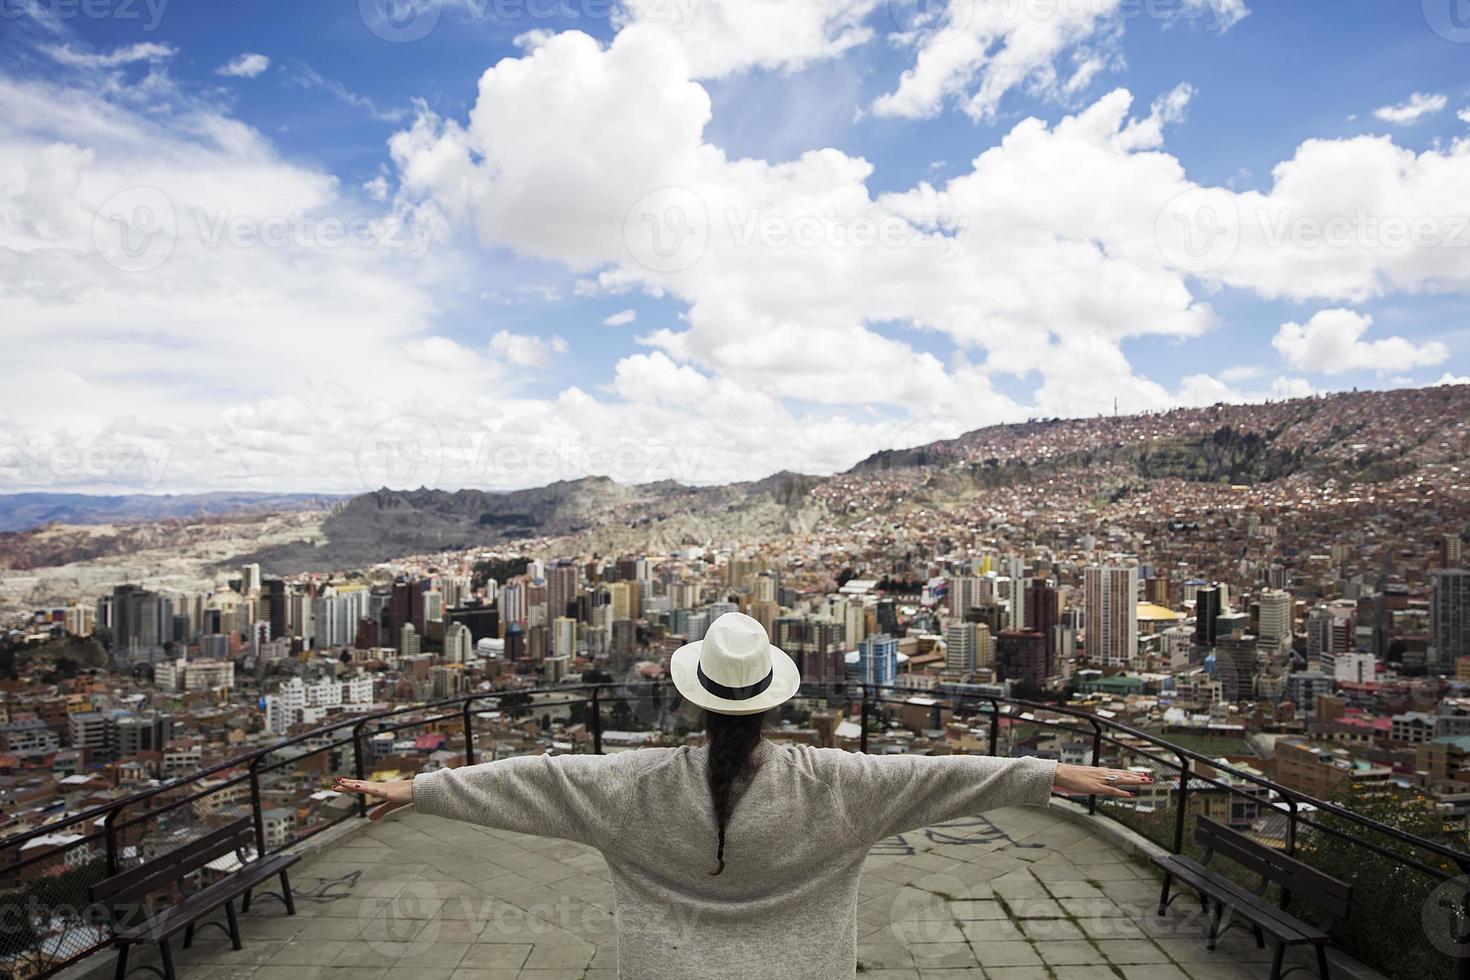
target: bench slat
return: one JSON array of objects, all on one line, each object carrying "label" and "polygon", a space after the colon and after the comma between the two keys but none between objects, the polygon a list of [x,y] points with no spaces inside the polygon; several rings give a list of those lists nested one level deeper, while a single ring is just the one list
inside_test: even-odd
[{"label": "bench slat", "polygon": [[[156,874],[163,868],[189,864],[195,860],[195,856],[214,847],[221,841],[236,837],[243,831],[250,831],[253,825],[249,818],[240,818],[184,845],[150,859],[142,864],[107,878],[91,886],[91,896],[94,901],[105,900]],[[203,865],[214,859],[211,857],[197,863]]]},{"label": "bench slat", "polygon": [[1295,896],[1312,903],[1335,918],[1345,918],[1351,899],[1352,887],[1295,858],[1263,845],[1240,833],[1200,814],[1196,822],[1196,841],[1289,891]]},{"label": "bench slat", "polygon": [[299,855],[276,855],[261,861],[252,862],[228,877],[205,888],[143,922],[117,930],[114,938],[123,943],[155,942],[168,937],[219,908],[226,902],[235,898],[292,865],[299,859]]},{"label": "bench slat", "polygon": [[1190,858],[1178,854],[1154,858],[1155,862],[1182,882],[1230,907],[1289,946],[1325,941],[1328,937],[1324,931],[1298,919],[1233,881],[1222,876]]},{"label": "bench slat", "polygon": [[237,833],[232,837],[217,840],[211,847],[194,852],[188,861],[172,862],[149,865],[151,873],[130,882],[123,887],[113,890],[106,899],[115,904],[139,900],[166,889],[175,882],[219,857],[250,845],[253,841],[253,832],[247,829]]}]

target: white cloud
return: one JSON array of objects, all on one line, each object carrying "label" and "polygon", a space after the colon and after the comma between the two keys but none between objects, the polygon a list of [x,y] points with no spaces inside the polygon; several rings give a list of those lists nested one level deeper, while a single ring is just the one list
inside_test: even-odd
[{"label": "white cloud", "polygon": [[[1134,377],[1116,347],[1125,337],[1152,333],[1191,336],[1208,328],[1214,316],[1191,297],[1179,274],[1164,267],[1153,239],[1153,216],[1183,182],[1176,163],[1156,150],[1166,116],[1176,116],[1185,98],[1173,94],[1143,119],[1129,120],[1130,97],[1119,92],[1053,130],[1032,119],[941,190],[923,184],[908,193],[871,196],[868,163],[829,148],[783,163],[730,159],[702,138],[710,114],[708,94],[690,80],[667,34],[634,28],[622,31],[605,50],[583,34],[560,34],[522,60],[502,62],[481,78],[477,102],[466,125],[426,117],[390,142],[406,194],[440,208],[452,224],[474,226],[485,241],[593,273],[604,290],[635,288],[675,294],[690,304],[685,331],[658,331],[644,339],[674,360],[788,398],[835,405],[861,401],[986,422],[1024,411],[991,388],[989,373],[1041,371],[1056,377],[1038,395],[1050,412],[1065,403],[1087,410],[1120,397],[1142,408],[1168,404],[1169,392]],[[649,223],[627,228],[629,215],[658,222],[675,214],[666,204],[707,218],[708,242],[689,267],[662,271],[642,240]],[[903,320],[987,353],[985,364],[955,367],[867,326]],[[891,240],[861,243],[864,229],[883,228]],[[1096,176],[1084,187],[1073,176],[1084,171]],[[794,241],[815,233],[818,248]]]},{"label": "white cloud", "polygon": [[547,339],[531,335],[514,334],[502,329],[492,337],[489,345],[492,352],[510,364],[526,367],[541,367],[549,363],[553,355],[567,351],[567,343],[557,335]]},{"label": "white cloud", "polygon": [[[687,37],[640,17],[605,44],[575,32],[540,37],[484,73],[466,118],[419,117],[390,140],[393,168],[345,191],[335,175],[283,159],[263,135],[211,107],[166,100],[155,113],[126,102],[108,88],[46,88],[0,78],[0,238],[0,313],[14,357],[32,363],[72,350],[63,369],[23,375],[0,394],[0,430],[18,444],[143,439],[170,452],[165,489],[253,486],[354,491],[379,483],[358,450],[377,425],[403,426],[442,453],[440,486],[526,486],[603,471],[629,483],[666,477],[704,483],[763,476],[782,467],[816,473],[846,467],[877,448],[1025,417],[1283,397],[1312,391],[1303,378],[1236,369],[1181,379],[1143,377],[1125,354],[1125,343],[1197,337],[1218,324],[1207,298],[1220,287],[1341,302],[1391,291],[1470,290],[1462,251],[1271,243],[1257,218],[1351,216],[1367,202],[1389,215],[1470,213],[1470,146],[1414,154],[1385,138],[1305,142],[1260,192],[1222,191],[1246,227],[1236,255],[1220,269],[1190,273],[1161,254],[1156,219],[1177,196],[1198,189],[1165,146],[1165,131],[1184,117],[1193,89],[1183,84],[1136,111],[1131,93],[1116,90],[1053,122],[1021,119],[994,145],[911,187],[879,192],[868,160],[830,147],[783,160],[733,156],[707,138],[712,99],[699,81],[757,67],[787,69],[852,48],[880,14],[830,2],[802,11],[721,3],[712,22],[740,34],[743,16],[796,19],[790,33],[725,46],[718,30]],[[679,318],[636,339],[645,348],[575,385],[560,376],[584,369],[561,338],[528,326],[469,337],[461,328],[489,304],[508,308],[507,324],[535,323],[568,285],[543,265],[567,270],[577,297],[642,293],[682,304]],[[445,232],[418,261],[398,250],[208,244],[194,214],[266,221],[301,211],[313,216],[371,214]],[[115,192],[162,187],[185,222],[173,255],[157,271],[127,274],[105,265],[92,241],[94,212]],[[1019,85],[1069,101],[1115,57],[1102,21],[1044,68],[1046,45],[984,68],[940,98],[973,101],[997,70],[995,98]],[[538,270],[531,280],[487,281],[519,254]],[[536,449],[540,462],[507,464],[484,446]],[[1402,349],[1361,340],[1351,342],[1391,361]],[[547,397],[524,397],[521,382],[560,387]],[[0,486],[21,489],[27,475],[0,469]],[[631,306],[603,321],[613,327],[635,322]],[[1001,375],[1032,390],[1012,399]],[[1425,364],[1435,345],[1408,345]],[[687,230],[699,254],[680,253]]]},{"label": "white cloud", "polygon": [[1183,0],[1174,16],[1176,20],[1201,24],[1205,29],[1221,33],[1226,32],[1248,16],[1250,12],[1243,0]]},{"label": "white cloud", "polygon": [[[415,260],[405,248],[311,243],[292,224],[299,214],[307,232],[350,221],[391,218],[340,196],[334,176],[281,159],[261,134],[195,103],[160,102],[138,111],[118,99],[105,81],[91,87],[33,83],[0,74],[0,209],[11,219],[0,226],[0,313],[11,358],[42,364],[59,344],[73,350],[64,370],[21,372],[0,395],[1,486],[17,489],[196,489],[210,487],[311,487],[339,481],[354,470],[352,426],[376,413],[388,393],[436,391],[440,374],[414,359],[414,342],[428,334],[434,291],[460,275],[451,253]],[[160,484],[141,484],[120,451],[137,449],[168,461]],[[60,465],[90,452],[95,465]],[[237,238],[230,227],[258,233]]]},{"label": "white cloud", "polygon": [[1457,376],[1449,372],[1445,372],[1434,384],[1435,386],[1456,385],[1463,385],[1470,384],[1470,377],[1462,376]]},{"label": "white cloud", "polygon": [[920,16],[894,37],[897,42],[916,51],[914,65],[904,72],[896,89],[876,99],[872,109],[878,115],[923,119],[937,115],[947,100],[954,99],[966,114],[978,120],[993,117],[1003,96],[1024,84],[1039,94],[1054,96],[1082,88],[1058,69],[1063,53],[1074,52],[1075,75],[1088,81],[1106,64],[1116,62],[1122,23],[1116,16],[1121,0],[1087,0],[1041,7],[1024,3],[974,3],[969,0],[951,0],[944,6],[917,4]]},{"label": "white cloud", "polygon": [[[915,52],[913,65],[904,72],[896,88],[875,100],[873,110],[878,115],[925,119],[937,115],[950,100],[975,120],[993,119],[1007,93],[1020,89],[1044,98],[1068,102],[1082,93],[1104,72],[1120,68],[1124,62],[1121,40],[1126,23],[1144,9],[1123,0],[1077,0],[1064,4],[1013,2],[978,3],[973,0],[949,0],[945,3],[890,4],[890,11],[911,11],[890,40]],[[1170,24],[1187,24],[1224,34],[1250,13],[1243,0],[1185,0],[1178,4],[1149,6],[1145,12]]]},{"label": "white cloud", "polygon": [[351,90],[338,81],[323,76],[309,65],[300,64],[292,67],[287,71],[287,78],[294,84],[304,89],[324,91],[341,102],[379,121],[396,123],[408,118],[404,109],[381,107],[371,98]]},{"label": "white cloud", "polygon": [[1369,342],[1362,339],[1373,322],[1373,318],[1344,308],[1319,311],[1304,325],[1291,322],[1282,324],[1272,344],[1292,366],[1299,369],[1332,375],[1359,370],[1371,370],[1383,374],[1436,365],[1448,359],[1449,351],[1441,342],[1432,341],[1417,345],[1401,337],[1392,337]]},{"label": "white cloud", "polygon": [[1466,108],[1458,111],[1457,116],[1461,122],[1470,123],[1470,108]]},{"label": "white cloud", "polygon": [[1315,393],[1313,386],[1305,379],[1297,377],[1279,376],[1273,379],[1267,388],[1241,388],[1232,383],[1227,370],[1219,378],[1205,374],[1187,376],[1181,382],[1176,397],[1176,403],[1183,406],[1200,407],[1223,403],[1260,403],[1269,400],[1278,400],[1308,397]]},{"label": "white cloud", "polygon": [[[1219,190],[1215,203],[1229,250],[1220,255],[1219,267],[1198,272],[1200,279],[1248,290],[1265,297],[1357,303],[1398,291],[1470,291],[1470,140],[1455,141],[1448,147],[1417,154],[1382,135],[1345,139],[1304,141],[1292,159],[1276,164],[1269,190],[1239,192]],[[1200,234],[1207,230],[1190,221],[1189,233]],[[1204,203],[1198,198],[1184,198],[1191,209]]]},{"label": "white cloud", "polygon": [[268,56],[257,53],[242,53],[217,69],[216,74],[228,77],[254,78],[265,72],[269,68],[270,60]]},{"label": "white cloud", "polygon": [[618,327],[625,326],[634,322],[636,318],[636,312],[632,309],[624,309],[605,318],[602,322],[603,326]]},{"label": "white cloud", "polygon": [[870,40],[874,30],[863,22],[876,11],[887,13],[882,0],[656,0],[627,0],[622,9],[622,21],[648,29],[665,32],[683,48],[693,78],[705,79],[720,78],[752,68],[795,70],[815,61],[832,58]]},{"label": "white cloud", "polygon": [[1442,94],[1428,94],[1416,92],[1404,102],[1380,108],[1374,111],[1374,116],[1380,120],[1396,125],[1405,125],[1413,123],[1428,115],[1436,114],[1445,109],[1448,103],[1447,97]]},{"label": "white cloud", "polygon": [[363,183],[362,188],[374,201],[385,202],[389,196],[390,188],[390,183],[385,175],[380,174]]},{"label": "white cloud", "polygon": [[410,341],[405,347],[405,355],[415,363],[439,372],[477,372],[484,369],[480,356],[451,339],[440,336],[430,336]]},{"label": "white cloud", "polygon": [[140,62],[153,63],[169,60],[177,53],[176,49],[166,44],[147,42],[120,47],[107,52],[90,52],[74,50],[70,44],[44,44],[39,46],[40,50],[59,63],[75,68],[88,69],[107,69]]},{"label": "white cloud", "polygon": [[540,46],[554,36],[556,32],[548,29],[534,29],[518,35],[513,38],[513,44],[520,50],[529,52]]}]

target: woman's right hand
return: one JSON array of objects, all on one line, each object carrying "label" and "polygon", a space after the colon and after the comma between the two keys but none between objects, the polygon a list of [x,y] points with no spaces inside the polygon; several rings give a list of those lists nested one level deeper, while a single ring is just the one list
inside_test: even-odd
[{"label": "woman's right hand", "polygon": [[370,820],[378,820],[397,809],[409,805],[412,801],[412,780],[397,780],[385,782],[373,782],[337,776],[334,787],[337,791],[347,793],[359,793],[378,798],[386,801],[371,810],[368,815]]},{"label": "woman's right hand", "polygon": [[1129,792],[1127,788],[1151,784],[1153,780],[1152,776],[1123,769],[1115,769],[1087,766],[1077,766],[1058,763],[1053,786],[1066,794],[1132,797],[1137,793]]}]

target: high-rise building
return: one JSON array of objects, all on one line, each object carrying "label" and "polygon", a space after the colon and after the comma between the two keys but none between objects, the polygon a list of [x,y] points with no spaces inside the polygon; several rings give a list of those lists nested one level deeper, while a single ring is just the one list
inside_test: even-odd
[{"label": "high-rise building", "polygon": [[1024,629],[1045,634],[1048,649],[1054,656],[1057,648],[1056,633],[1059,621],[1060,605],[1060,595],[1044,578],[1036,578],[1029,581],[1026,589]]},{"label": "high-rise building", "polygon": [[843,603],[841,611],[844,634],[849,644],[855,644],[861,641],[867,634],[867,607],[863,597],[850,597]]},{"label": "high-rise building", "polygon": [[262,617],[269,622],[271,638],[279,638],[288,636],[288,607],[287,584],[284,579],[272,578],[264,580],[261,584],[260,597]]},{"label": "high-rise building", "polygon": [[877,628],[880,633],[887,633],[891,635],[899,635],[899,625],[896,602],[891,598],[885,597],[878,601],[875,611]]},{"label": "high-rise building", "polygon": [[1109,565],[1087,567],[1084,576],[1084,625],[1087,656],[1091,661],[1112,666],[1130,666],[1136,662],[1138,654],[1137,617],[1137,593],[1138,571],[1136,566]]},{"label": "high-rise building", "polygon": [[399,631],[406,625],[412,625],[421,636],[426,632],[426,607],[425,602],[426,582],[415,580],[394,582],[386,625],[391,633]]},{"label": "high-rise building", "polygon": [[568,560],[562,560],[547,569],[547,598],[548,618],[552,620],[563,616],[575,615],[574,604],[578,594],[580,569],[576,563]]},{"label": "high-rise building", "polygon": [[552,621],[552,656],[559,657],[570,657],[575,655],[577,646],[577,620],[567,616],[561,616]]},{"label": "high-rise building", "polygon": [[613,620],[626,619],[636,619],[639,614],[639,583],[635,580],[621,579],[610,584],[608,588]]},{"label": "high-rise building", "polygon": [[1216,677],[1222,687],[1222,698],[1229,703],[1252,700],[1255,695],[1255,685],[1258,668],[1257,657],[1257,644],[1255,636],[1221,637],[1215,645],[1215,659]]},{"label": "high-rise building", "polygon": [[1217,620],[1224,610],[1224,596],[1220,586],[1201,586],[1194,591],[1196,627],[1195,641],[1197,645],[1204,647],[1214,646],[1217,638]]},{"label": "high-rise building", "polygon": [[399,632],[399,654],[401,659],[407,659],[420,655],[421,649],[419,633],[411,622],[405,622]]},{"label": "high-rise building", "polygon": [[962,618],[969,609],[979,605],[982,599],[989,597],[988,580],[978,577],[960,576],[949,579],[946,586],[946,599],[949,615],[955,618]]},{"label": "high-rise building", "polygon": [[261,569],[259,563],[250,563],[242,567],[240,594],[246,596],[256,595],[261,589],[262,584]]},{"label": "high-rise building", "polygon": [[1261,646],[1269,652],[1278,653],[1289,651],[1292,643],[1292,612],[1293,600],[1290,594],[1281,590],[1270,589],[1263,591],[1258,600],[1258,636]]},{"label": "high-rise building", "polygon": [[1431,607],[1432,652],[1431,669],[1438,673],[1453,675],[1457,659],[1470,653],[1470,571],[1454,568],[1435,573]]},{"label": "high-rise building", "polygon": [[475,643],[470,628],[461,622],[451,622],[445,631],[444,648],[444,658],[447,662],[461,664],[466,662],[470,659]]},{"label": "high-rise building", "polygon": [[789,615],[774,617],[769,631],[773,643],[793,658],[800,667],[802,683],[814,685],[833,685],[843,682],[845,673],[844,652],[849,648],[844,642],[844,628],[842,623],[829,617],[813,617]]},{"label": "high-rise building", "polygon": [[161,651],[164,643],[172,642],[173,616],[172,603],[170,599],[135,585],[115,586],[106,611],[111,621],[112,651],[133,656],[147,655],[148,659],[154,659],[153,653]]},{"label": "high-rise building", "polygon": [[897,676],[898,638],[884,634],[877,634],[863,639],[858,646],[859,656],[859,679],[862,684],[884,687],[889,687],[895,684]]},{"label": "high-rise building", "polygon": [[996,641],[996,663],[1002,679],[1018,681],[1040,687],[1053,672],[1051,665],[1051,654],[1045,634],[1038,631],[1022,630],[1009,630],[1001,633]]},{"label": "high-rise building", "polygon": [[976,640],[977,624],[972,622],[955,621],[948,624],[945,630],[946,652],[946,666],[949,670],[965,673],[972,673],[976,666]]},{"label": "high-rise building", "polygon": [[1020,630],[1026,628],[1028,617],[1026,605],[1027,591],[1031,583],[1024,573],[1024,559],[1017,557],[1004,559],[1002,566],[1006,569],[1004,598],[1009,602],[1009,629]]},{"label": "high-rise building", "polygon": [[528,603],[526,585],[522,579],[513,579],[506,582],[501,588],[499,602],[504,621],[508,625],[513,623],[523,625],[528,622]]}]

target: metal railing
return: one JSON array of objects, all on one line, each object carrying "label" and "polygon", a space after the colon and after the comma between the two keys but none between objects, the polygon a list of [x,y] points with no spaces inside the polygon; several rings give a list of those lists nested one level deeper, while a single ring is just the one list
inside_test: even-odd
[{"label": "metal railing", "polygon": [[[85,898],[90,884],[186,843],[229,819],[249,814],[254,823],[257,855],[275,853],[367,812],[366,799],[325,793],[331,774],[348,770],[366,779],[371,762],[370,737],[416,729],[447,731],[463,737],[466,764],[476,763],[480,716],[490,710],[523,716],[559,707],[577,711],[585,722],[589,751],[603,753],[604,715],[632,697],[670,710],[679,700],[668,683],[594,684],[537,689],[527,704],[522,691],[477,693],[344,718],[0,841],[0,978],[45,977],[109,945],[104,920]],[[1334,945],[1392,976],[1470,979],[1470,853],[1301,793],[1146,732],[1076,708],[1001,697],[960,695],[938,698],[929,710],[982,720],[991,755],[1013,755],[1031,728],[1076,736],[1090,765],[1146,765],[1156,774],[1155,785],[1134,800],[1088,798],[1088,812],[1110,817],[1173,853],[1191,852],[1191,814],[1207,813],[1355,885],[1354,913],[1334,931]],[[861,751],[869,751],[873,737],[899,728],[884,728],[893,707],[916,711],[909,692],[860,685],[840,702],[859,702]],[[1434,916],[1451,948],[1425,940]]]}]

